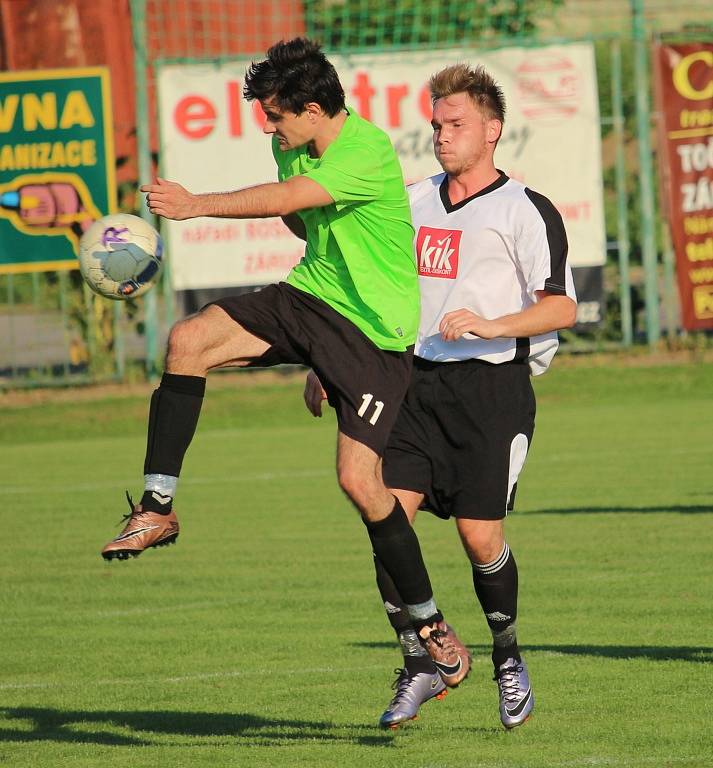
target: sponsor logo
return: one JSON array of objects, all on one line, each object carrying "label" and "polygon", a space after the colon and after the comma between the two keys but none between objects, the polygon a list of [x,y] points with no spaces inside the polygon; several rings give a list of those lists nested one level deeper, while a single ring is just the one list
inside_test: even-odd
[{"label": "sponsor logo", "polygon": [[521,714],[531,697],[531,689],[528,689],[527,693],[519,703],[513,709],[509,709],[506,705],[505,710],[506,714],[511,717],[515,717]]},{"label": "sponsor logo", "polygon": [[388,601],[384,601],[384,606],[388,614],[393,614],[402,612],[401,611],[401,609]]},{"label": "sponsor logo", "polygon": [[172,496],[168,495],[163,495],[155,491],[152,492],[152,497],[156,500],[163,505],[167,504],[172,500]]},{"label": "sponsor logo", "polygon": [[544,52],[531,54],[528,52],[526,59],[516,70],[516,84],[519,107],[526,118],[544,124],[553,124],[574,116],[581,109],[583,85],[582,76],[575,64],[565,55]]},{"label": "sponsor logo", "polygon": [[416,243],[416,250],[419,275],[449,279],[455,279],[458,272],[459,251],[462,231],[458,230],[448,230],[421,226],[419,230]]},{"label": "sponsor logo", "polygon": [[131,531],[121,535],[113,540],[116,542],[120,542],[140,535],[149,532],[158,528],[158,525],[151,525]]},{"label": "sponsor logo", "polygon": [[500,612],[486,613],[486,618],[493,621],[507,621],[511,619],[511,617]]},{"label": "sponsor logo", "polygon": [[123,244],[128,242],[129,232],[128,228],[107,227],[104,231],[102,237],[102,243],[105,248],[110,245]]},{"label": "sponsor logo", "polygon": [[462,665],[462,660],[459,656],[458,662],[453,665],[448,665],[441,662],[434,661],[435,665],[441,674],[448,676],[456,675],[461,671]]}]

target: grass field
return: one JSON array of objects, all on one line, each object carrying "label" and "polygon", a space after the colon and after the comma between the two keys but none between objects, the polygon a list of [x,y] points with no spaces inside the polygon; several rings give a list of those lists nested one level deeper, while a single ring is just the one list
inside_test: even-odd
[{"label": "grass field", "polygon": [[266,766],[457,768],[683,767],[708,768],[713,764],[713,445],[713,364],[631,368],[616,362],[598,366],[588,362],[560,365],[536,383],[539,412],[535,442],[521,482],[508,536],[520,568],[520,640],[530,667],[537,700],[534,717],[522,728],[506,733],[498,724],[496,687],[490,679],[487,627],[474,602],[470,573],[452,525],[423,514],[416,524],[441,608],[475,652],[474,670],[467,682],[397,732],[380,732],[374,724],[391,696],[392,671],[400,662],[375,589],[366,535],[333,478],[334,421],[331,414],[316,422],[301,407],[301,383],[293,377],[223,376],[206,397],[201,424],[184,466],[177,506],[183,529],[177,546],[149,552],[130,562],[104,564],[98,549],[116,533],[125,508],[124,487],[139,495],[147,401],[146,395],[96,399],[85,391],[74,401],[64,393],[33,404],[0,399],[0,492],[5,540],[0,561],[0,767]]}]

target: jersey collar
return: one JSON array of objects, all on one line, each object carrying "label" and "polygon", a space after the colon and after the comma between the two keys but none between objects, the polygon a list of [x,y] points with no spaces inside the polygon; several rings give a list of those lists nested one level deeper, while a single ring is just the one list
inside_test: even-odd
[{"label": "jersey collar", "polygon": [[448,174],[445,174],[439,189],[440,197],[445,210],[448,213],[458,210],[466,205],[473,200],[490,193],[504,185],[510,179],[501,169],[496,169],[500,175],[494,182],[473,195],[455,204],[451,203],[448,193]]}]

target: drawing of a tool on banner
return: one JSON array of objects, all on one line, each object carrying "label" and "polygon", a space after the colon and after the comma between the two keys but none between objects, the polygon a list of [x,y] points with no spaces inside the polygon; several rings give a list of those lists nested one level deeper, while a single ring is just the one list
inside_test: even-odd
[{"label": "drawing of a tool on banner", "polygon": [[0,218],[8,219],[14,227],[25,234],[59,236],[67,237],[76,254],[80,237],[93,221],[101,218],[102,214],[93,202],[86,184],[80,176],[70,173],[23,174],[6,184],[0,184]]}]

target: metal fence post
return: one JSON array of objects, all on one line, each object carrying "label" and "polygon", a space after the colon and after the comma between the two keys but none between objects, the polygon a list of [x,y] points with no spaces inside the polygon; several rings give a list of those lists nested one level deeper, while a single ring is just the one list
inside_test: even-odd
[{"label": "metal fence post", "polygon": [[[136,93],[136,118],[139,183],[150,182],[152,169],[150,149],[149,118],[147,85],[146,24],[146,0],[130,0],[134,46],[134,58]],[[158,374],[157,368],[158,348],[158,319],[156,289],[155,287],[144,296],[146,368],[146,374],[149,379],[155,379]],[[141,216],[154,226],[155,221],[147,206],[145,196],[140,195],[139,211]]]},{"label": "metal fence post", "polygon": [[650,93],[648,68],[646,23],[644,17],[644,0],[631,0],[636,92],[636,107],[640,180],[641,236],[642,258],[644,269],[647,339],[649,346],[655,346],[660,338],[659,303],[656,242],[655,237],[655,212],[654,203],[655,197],[653,175],[651,138]]},{"label": "metal fence post", "polygon": [[627,200],[624,137],[621,42],[618,38],[611,43],[612,106],[614,132],[616,140],[616,159],[615,166],[617,213],[617,230],[620,288],[620,306],[622,341],[625,346],[631,346],[633,339],[633,329],[630,284],[630,243],[627,212]]}]

